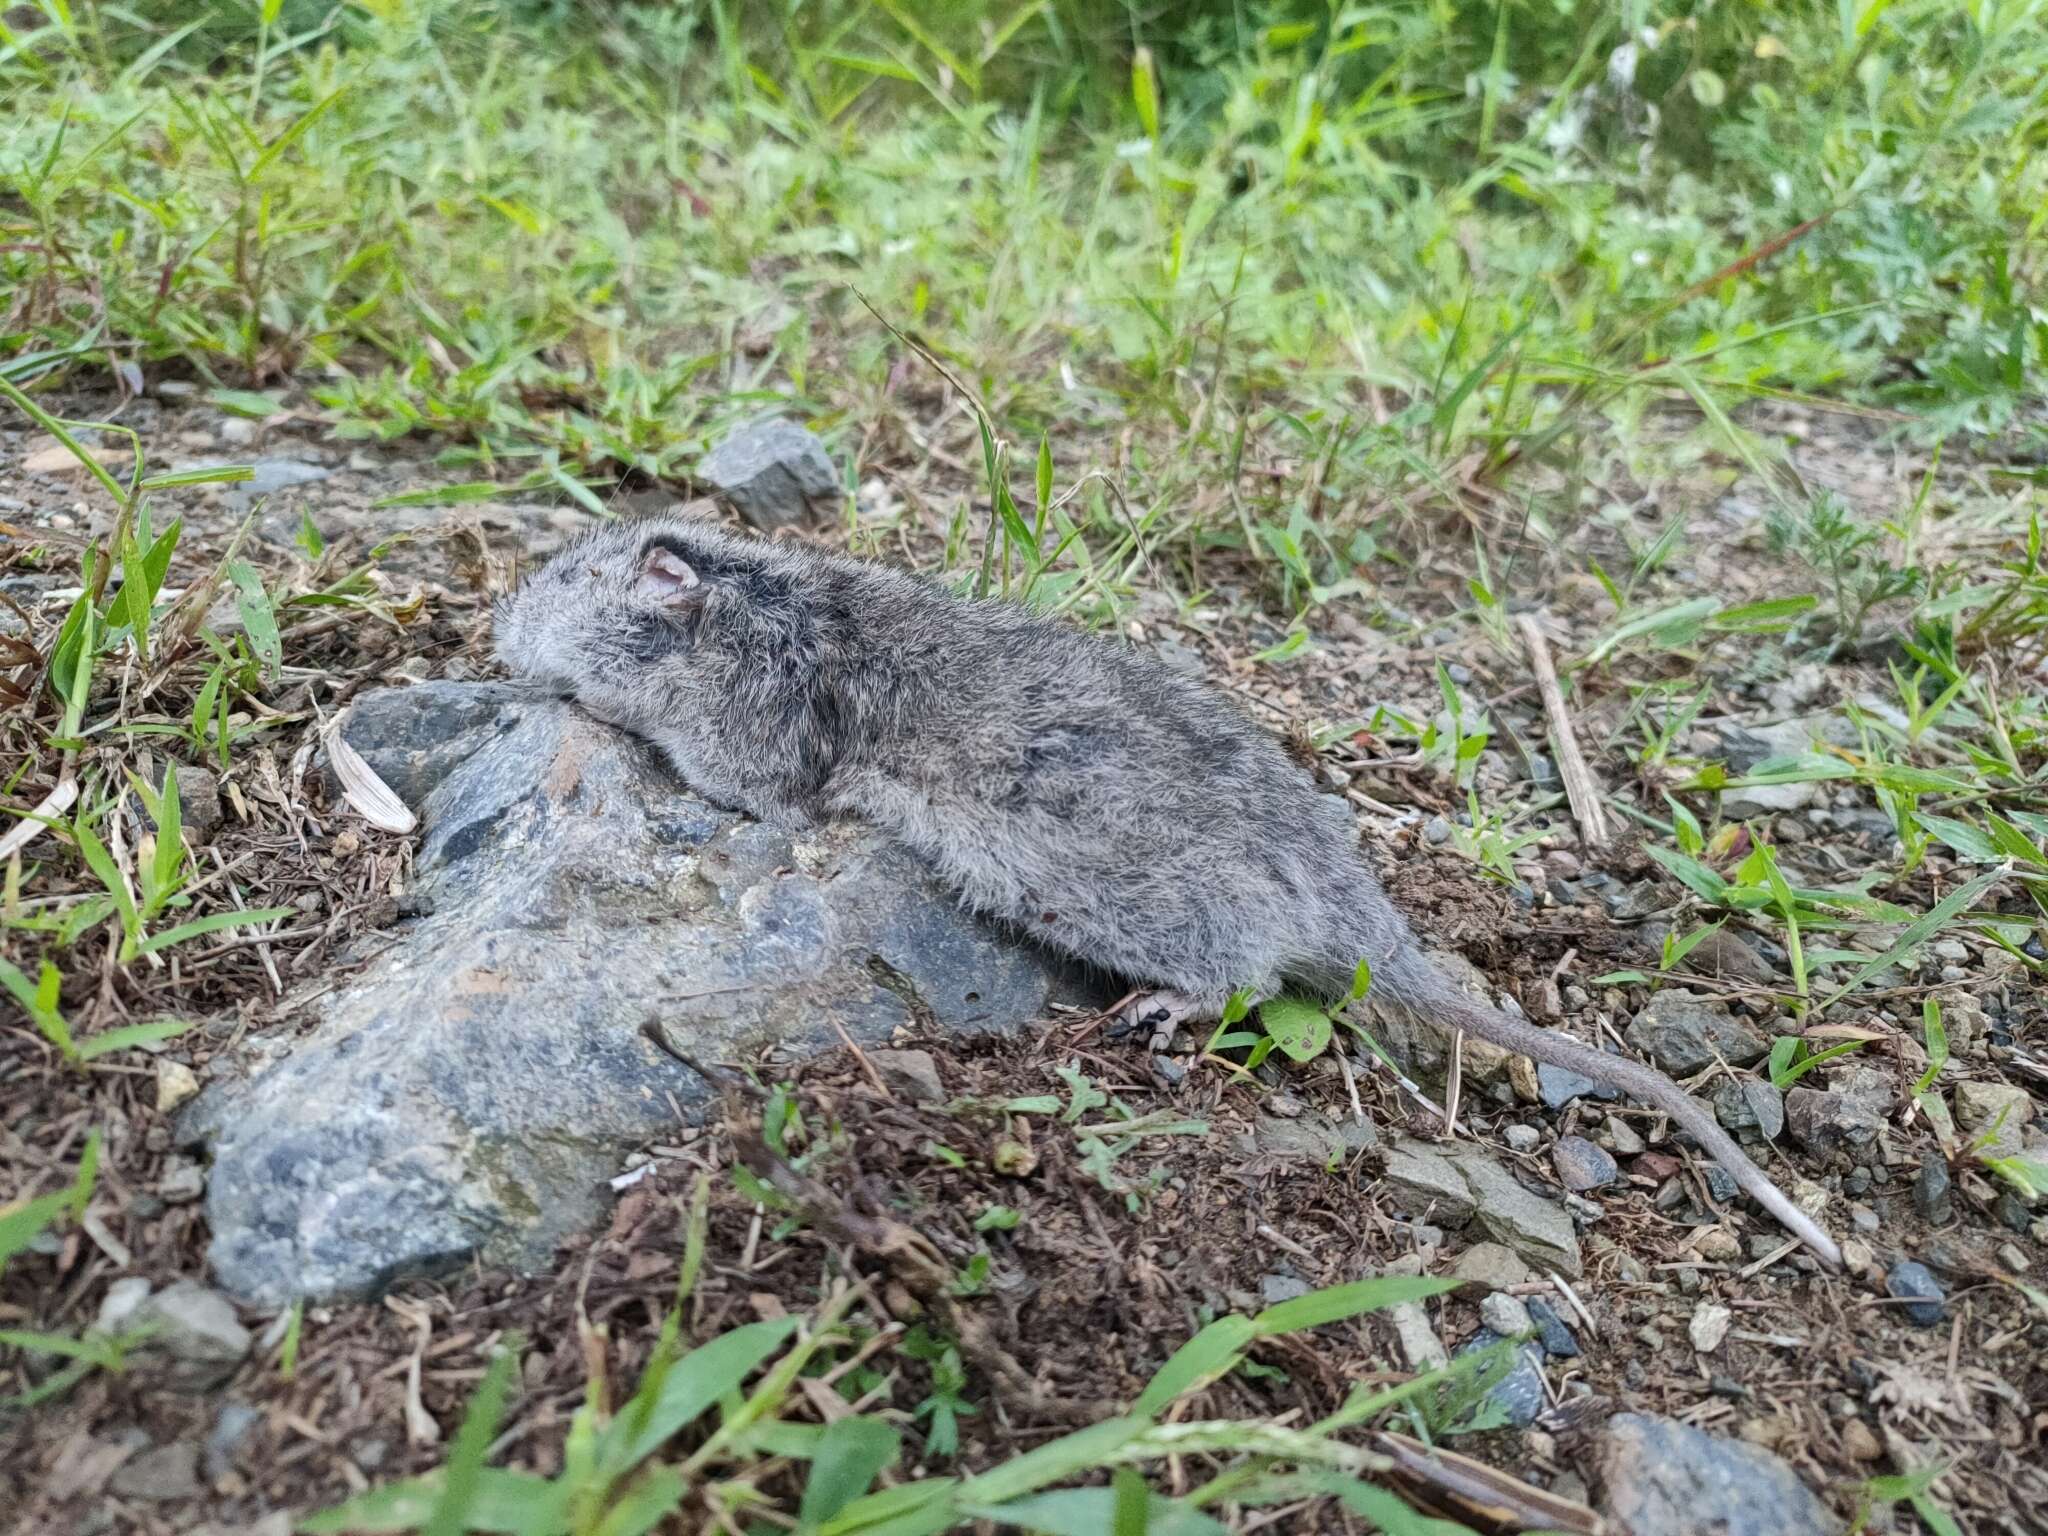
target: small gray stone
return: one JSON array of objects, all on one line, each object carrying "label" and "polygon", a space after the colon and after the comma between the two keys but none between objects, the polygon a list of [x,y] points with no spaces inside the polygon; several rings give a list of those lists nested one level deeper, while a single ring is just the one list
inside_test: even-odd
[{"label": "small gray stone", "polygon": [[198,1448],[189,1441],[178,1441],[146,1451],[121,1465],[109,1478],[108,1489],[122,1497],[154,1502],[168,1501],[193,1497],[202,1490],[198,1477]]},{"label": "small gray stone", "polygon": [[178,1160],[169,1165],[157,1185],[158,1196],[167,1204],[182,1204],[197,1201],[205,1192],[205,1171],[195,1163]]},{"label": "small gray stone", "polygon": [[1702,1163],[1701,1172],[1709,1193],[1716,1202],[1725,1205],[1736,1200],[1740,1193],[1740,1187],[1733,1175],[1717,1163]]},{"label": "small gray stone", "polygon": [[1835,1536],[1841,1524],[1786,1464],[1762,1449],[1659,1417],[1624,1412],[1609,1420],[1595,1446],[1592,1471],[1600,1510],[1632,1536]]},{"label": "small gray stone", "polygon": [[1384,1176],[1388,1183],[1407,1197],[1407,1202],[1418,1215],[1426,1211],[1452,1224],[1460,1224],[1474,1213],[1474,1198],[1462,1173],[1444,1153],[1428,1144],[1405,1137],[1387,1150]]},{"label": "small gray stone", "polygon": [[221,1405],[216,1421],[205,1442],[204,1451],[205,1472],[209,1482],[217,1482],[233,1468],[237,1452],[250,1433],[262,1419],[262,1412],[248,1404],[229,1399]]},{"label": "small gray stone", "polygon": [[1907,1304],[1901,1309],[1915,1326],[1927,1328],[1939,1325],[1946,1316],[1945,1291],[1925,1265],[1913,1260],[1902,1260],[1891,1267],[1886,1276],[1887,1293],[1896,1298],[1907,1299]]},{"label": "small gray stone", "polygon": [[1494,1290],[1525,1283],[1530,1279],[1530,1271],[1524,1261],[1510,1248],[1503,1244],[1492,1242],[1480,1242],[1467,1249],[1453,1264],[1451,1274],[1455,1279]]},{"label": "small gray stone", "polygon": [[2031,1098],[2024,1089],[2001,1083],[1967,1081],[1957,1085],[1955,1096],[1956,1118],[1963,1127],[1986,1135],[1985,1154],[1994,1157],[2021,1155],[2024,1150],[2024,1129],[2033,1116],[2034,1108]]},{"label": "small gray stone", "polygon": [[259,423],[251,419],[239,417],[223,417],[215,427],[215,438],[226,446],[246,446],[254,443],[259,435]]},{"label": "small gray stone", "polygon": [[1537,1329],[1540,1340],[1547,1353],[1554,1357],[1567,1358],[1579,1357],[1581,1350],[1579,1344],[1571,1330],[1549,1304],[1539,1299],[1530,1299],[1525,1304],[1531,1320]]},{"label": "small gray stone", "polygon": [[1449,842],[1453,833],[1451,823],[1442,815],[1434,815],[1426,822],[1423,831],[1424,840],[1435,847]]},{"label": "small gray stone", "polygon": [[1647,1146],[1643,1139],[1627,1121],[1618,1116],[1610,1115],[1605,1122],[1605,1130],[1612,1152],[1618,1157],[1632,1157],[1647,1151]]},{"label": "small gray stone", "polygon": [[1429,1323],[1426,1313],[1419,1302],[1404,1301],[1387,1308],[1384,1314],[1395,1329],[1397,1341],[1404,1357],[1413,1370],[1422,1372],[1436,1369],[1448,1364],[1449,1354]]},{"label": "small gray stone", "polygon": [[1266,1305],[1270,1306],[1309,1294],[1312,1288],[1309,1284],[1296,1276],[1279,1273],[1269,1273],[1261,1278],[1261,1296]]},{"label": "small gray stone", "polygon": [[1521,1123],[1512,1123],[1505,1127],[1503,1135],[1510,1149],[1518,1153],[1527,1154],[1535,1151],[1541,1139],[1540,1133],[1536,1127]]},{"label": "small gray stone", "polygon": [[1586,1138],[1574,1135],[1561,1138],[1552,1150],[1553,1160],[1561,1181],[1568,1190],[1577,1192],[1606,1187],[1618,1178],[1619,1170],[1615,1160],[1608,1152]]},{"label": "small gray stone", "polygon": [[933,1057],[927,1051],[912,1049],[868,1050],[867,1058],[887,1087],[914,1103],[940,1103],[945,1101],[946,1093]]},{"label": "small gray stone", "polygon": [[1540,1062],[1537,1069],[1539,1096],[1545,1107],[1554,1110],[1561,1109],[1577,1098],[1612,1100],[1619,1097],[1618,1091],[1563,1068]]},{"label": "small gray stone", "polygon": [[804,427],[773,415],[747,423],[723,441],[700,464],[696,477],[725,495],[750,525],[767,532],[814,521],[828,515],[846,495],[837,470],[821,441]]},{"label": "small gray stone", "polygon": [[133,1325],[137,1313],[151,1293],[151,1281],[141,1277],[125,1277],[110,1283],[98,1310],[95,1326],[100,1333],[114,1337],[126,1333]]},{"label": "small gray stone", "polygon": [[1720,1058],[1735,1066],[1748,1065],[1767,1054],[1770,1042],[1745,1022],[1732,1016],[1724,1005],[1676,988],[1658,992],[1625,1030],[1629,1044],[1668,1074],[1683,1077],[1704,1070]]},{"label": "small gray stone", "polygon": [[1712,1096],[1717,1119],[1732,1134],[1755,1130],[1768,1139],[1774,1139],[1784,1129],[1785,1111],[1779,1092],[1772,1084],[1754,1078],[1724,1079],[1716,1084]]},{"label": "small gray stone", "polygon": [[1533,1324],[1527,1307],[1521,1299],[1504,1291],[1494,1291],[1482,1298],[1479,1308],[1481,1320],[1486,1327],[1502,1337],[1515,1337],[1532,1332]]},{"label": "small gray stone", "polygon": [[152,1354],[160,1351],[170,1357],[170,1366],[156,1377],[181,1391],[207,1391],[226,1379],[250,1353],[254,1338],[239,1320],[229,1298],[190,1279],[181,1279],[144,1300],[130,1315],[133,1327],[150,1330],[142,1349]]},{"label": "small gray stone", "polygon": [[1835,1073],[1827,1090],[1798,1084],[1787,1093],[1784,1106],[1785,1121],[1793,1139],[1812,1151],[1830,1151],[1839,1147],[1859,1148],[1871,1144],[1883,1123],[1891,1101],[1891,1084],[1884,1074],[1866,1067],[1854,1067]]}]

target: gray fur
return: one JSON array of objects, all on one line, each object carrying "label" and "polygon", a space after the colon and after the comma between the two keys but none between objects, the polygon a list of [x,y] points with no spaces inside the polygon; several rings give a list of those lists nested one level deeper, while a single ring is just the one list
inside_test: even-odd
[{"label": "gray fur", "polygon": [[1585,1074],[1669,1111],[1796,1233],[1831,1260],[1835,1245],[1746,1158],[1699,1103],[1654,1070],[1469,1001],[1437,973],[1360,852],[1350,812],[1220,694],[1122,643],[1092,637],[1003,602],[966,600],[904,572],[784,545],[736,538],[700,521],[665,518],[604,526],[554,557],[497,613],[496,648],[509,670],[559,685],[593,714],[656,743],[696,791],[771,822],[795,826],[843,814],[874,822],[923,855],[969,904],[1070,955],[1211,1013],[1236,988],[1341,995],[1362,957],[1372,962],[1376,991],[1510,1049]]}]

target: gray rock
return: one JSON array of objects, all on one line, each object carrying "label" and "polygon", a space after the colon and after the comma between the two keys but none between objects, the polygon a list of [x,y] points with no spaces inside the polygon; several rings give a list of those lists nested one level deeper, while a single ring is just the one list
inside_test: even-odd
[{"label": "gray rock", "polygon": [[223,1403],[204,1444],[204,1466],[208,1482],[217,1482],[233,1468],[238,1450],[263,1417],[261,1411],[243,1402],[230,1400]]},{"label": "gray rock", "polygon": [[1890,1108],[1892,1089],[1886,1074],[1861,1065],[1833,1073],[1829,1088],[1823,1089],[1797,1084],[1785,1095],[1785,1121],[1793,1138],[1808,1149],[1818,1151],[1867,1146],[1874,1140]]},{"label": "gray rock", "polygon": [[1573,1358],[1581,1355],[1581,1348],[1574,1334],[1550,1305],[1539,1299],[1530,1299],[1526,1304],[1528,1313],[1546,1352],[1553,1357]]},{"label": "gray rock", "polygon": [[322,998],[319,1027],[268,1068],[218,1084],[189,1105],[179,1130],[213,1146],[208,1202],[215,1273],[236,1294],[269,1304],[374,1291],[397,1276],[464,1263],[542,1264],[560,1240],[600,1217],[622,1155],[717,1098],[728,1061],[800,1056],[839,1044],[835,1021],[864,1049],[884,1045],[898,1027],[1000,1033],[1042,1016],[1053,997],[1085,995],[1058,960],[969,916],[912,856],[865,827],[837,826],[792,837],[693,798],[651,749],[530,688],[436,682],[359,699],[343,729],[374,770],[424,818],[410,901],[416,912]]},{"label": "gray rock", "polygon": [[128,1328],[148,1334],[141,1348],[147,1355],[168,1357],[163,1370],[151,1372],[151,1379],[184,1391],[204,1392],[226,1380],[248,1355],[254,1342],[251,1333],[241,1324],[229,1298],[190,1279],[182,1279],[136,1303],[125,1319]]},{"label": "gray rock", "polygon": [[1606,1118],[1605,1128],[1610,1148],[1617,1157],[1633,1157],[1647,1150],[1647,1145],[1639,1133],[1624,1119],[1617,1115],[1611,1115]]},{"label": "gray rock", "polygon": [[1526,1154],[1535,1151],[1540,1142],[1541,1136],[1536,1127],[1520,1123],[1514,1123],[1505,1127],[1503,1134],[1508,1145],[1514,1152]]},{"label": "gray rock", "polygon": [[[1544,1355],[1540,1346],[1528,1344],[1515,1351],[1513,1367],[1488,1392],[1486,1402],[1501,1412],[1507,1423],[1518,1428],[1529,1426],[1542,1412],[1548,1401],[1542,1367]],[[1457,1351],[1460,1356],[1473,1354],[1493,1346],[1510,1336],[1485,1327]]]},{"label": "gray rock", "polygon": [[1533,1331],[1533,1324],[1526,1304],[1519,1298],[1504,1291],[1494,1291],[1482,1298],[1479,1307],[1482,1324],[1501,1337],[1516,1337]]},{"label": "gray rock", "polygon": [[1609,1420],[1596,1443],[1591,1466],[1600,1510],[1633,1536],[1835,1536],[1841,1524],[1783,1461],[1758,1447],[1716,1436],[1669,1419],[1624,1412]]},{"label": "gray rock", "polygon": [[1560,1138],[1553,1150],[1553,1161],[1560,1178],[1566,1188],[1576,1193],[1607,1186],[1618,1178],[1619,1170],[1615,1159],[1601,1147],[1583,1137],[1573,1135]]},{"label": "gray rock", "polygon": [[1449,1354],[1429,1323],[1427,1315],[1420,1302],[1404,1301],[1387,1308],[1384,1314],[1393,1326],[1403,1357],[1414,1371],[1423,1372],[1439,1368],[1449,1363]]},{"label": "gray rock", "polygon": [[1360,1122],[1348,1116],[1333,1124],[1309,1118],[1294,1120],[1261,1114],[1248,1131],[1236,1138],[1235,1146],[1247,1160],[1257,1158],[1266,1166],[1308,1165],[1321,1168],[1335,1168],[1354,1153],[1377,1145],[1377,1131],[1370,1121]]},{"label": "gray rock", "polygon": [[1951,1175],[1946,1162],[1939,1154],[1931,1151],[1925,1154],[1914,1183],[1913,1196],[1915,1207],[1922,1219],[1932,1225],[1945,1224],[1953,1214]]},{"label": "gray rock", "polygon": [[724,494],[751,525],[766,532],[813,521],[829,514],[846,495],[836,467],[819,438],[798,424],[773,416],[749,422],[723,441],[700,463],[696,478]]},{"label": "gray rock", "polygon": [[1907,1304],[1900,1309],[1915,1326],[1927,1328],[1939,1325],[1946,1318],[1945,1291],[1925,1265],[1913,1260],[1902,1260],[1891,1267],[1886,1276],[1887,1293],[1893,1297],[1905,1299]]},{"label": "gray rock", "polygon": [[1278,1273],[1270,1273],[1261,1278],[1261,1295],[1265,1304],[1270,1306],[1308,1294],[1312,1288],[1309,1284],[1296,1276]]},{"label": "gray rock", "polygon": [[1429,1144],[1405,1138],[1387,1150],[1384,1175],[1388,1183],[1407,1197],[1408,1204],[1418,1213],[1426,1211],[1456,1226],[1474,1214],[1474,1199],[1462,1171],[1444,1152]]},{"label": "gray rock", "polygon": [[189,1498],[202,1491],[198,1476],[198,1448],[189,1441],[178,1441],[143,1452],[120,1466],[109,1479],[107,1488],[121,1497],[157,1502]]},{"label": "gray rock", "polygon": [[1474,1245],[1459,1256],[1452,1266],[1452,1278],[1494,1290],[1525,1283],[1530,1279],[1530,1270],[1520,1256],[1504,1244],[1492,1242],[1481,1242]]},{"label": "gray rock", "polygon": [[2034,1114],[2034,1105],[2026,1090],[2007,1084],[1967,1080],[1957,1085],[1955,1096],[1956,1118],[1965,1129],[1980,1133],[1984,1140],[1984,1155],[1999,1157],[2019,1156],[2025,1149],[2025,1128]]},{"label": "gray rock", "polygon": [[942,1103],[947,1096],[934,1059],[927,1051],[913,1049],[868,1050],[865,1054],[885,1085],[912,1103]]},{"label": "gray rock", "polygon": [[1537,1072],[1539,1098],[1547,1109],[1561,1109],[1577,1099],[1613,1100],[1620,1097],[1618,1091],[1563,1068],[1539,1062]]},{"label": "gray rock", "polygon": [[1732,1016],[1724,1005],[1676,988],[1657,992],[1624,1032],[1629,1044],[1668,1074],[1687,1077],[1712,1065],[1718,1057],[1735,1066],[1747,1065],[1766,1055],[1770,1042],[1746,1023]]},{"label": "gray rock", "polygon": [[136,1313],[152,1292],[151,1281],[142,1277],[124,1277],[110,1283],[99,1307],[95,1325],[99,1332],[112,1336],[123,1334],[133,1326]]},{"label": "gray rock", "polygon": [[1731,1079],[1723,1078],[1714,1087],[1712,1098],[1718,1121],[1733,1134],[1755,1130],[1767,1139],[1774,1139],[1784,1130],[1785,1108],[1778,1090],[1771,1083],[1753,1078]]},{"label": "gray rock", "polygon": [[[1424,1084],[1438,1085],[1446,1080],[1453,1033],[1431,1016],[1401,1006],[1382,996],[1377,988],[1361,1004],[1372,1036],[1406,1072]],[[1505,1078],[1512,1054],[1469,1035],[1464,1040],[1461,1068],[1466,1085],[1494,1082]],[[1451,951],[1429,950],[1429,958],[1447,978],[1477,1001],[1492,1007],[1496,997],[1485,975],[1462,956]],[[1502,1004],[1511,1012],[1519,1010],[1511,998]]]},{"label": "gray rock", "polygon": [[1454,1165],[1463,1176],[1482,1226],[1490,1236],[1511,1248],[1538,1270],[1555,1269],[1574,1279],[1582,1273],[1582,1257],[1571,1218],[1562,1206],[1529,1192],[1506,1170],[1469,1146],[1457,1152]]}]

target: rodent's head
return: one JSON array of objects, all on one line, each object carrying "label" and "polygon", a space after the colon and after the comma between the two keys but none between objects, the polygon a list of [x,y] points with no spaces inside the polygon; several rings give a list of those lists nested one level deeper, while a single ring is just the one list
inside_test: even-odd
[{"label": "rodent's head", "polygon": [[721,604],[734,599],[717,576],[745,546],[715,529],[677,519],[653,519],[609,525],[592,531],[553,557],[495,610],[494,645],[499,660],[513,673],[557,686],[580,697],[624,687],[658,664],[690,651],[701,627]]}]

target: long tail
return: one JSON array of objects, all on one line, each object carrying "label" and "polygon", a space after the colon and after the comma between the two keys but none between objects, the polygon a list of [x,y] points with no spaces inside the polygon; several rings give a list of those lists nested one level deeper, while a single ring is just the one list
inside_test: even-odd
[{"label": "long tail", "polygon": [[1412,964],[1393,960],[1384,971],[1388,991],[1402,1004],[1508,1050],[1569,1071],[1618,1090],[1669,1115],[1736,1179],[1737,1184],[1831,1267],[1842,1265],[1840,1248],[1812,1217],[1795,1205],[1722,1128],[1710,1110],[1662,1073],[1636,1060],[1596,1050],[1572,1038],[1473,1001],[1417,953]]}]

